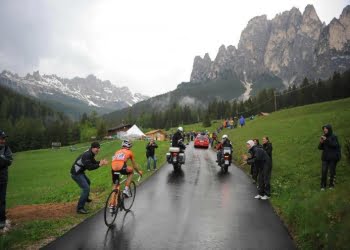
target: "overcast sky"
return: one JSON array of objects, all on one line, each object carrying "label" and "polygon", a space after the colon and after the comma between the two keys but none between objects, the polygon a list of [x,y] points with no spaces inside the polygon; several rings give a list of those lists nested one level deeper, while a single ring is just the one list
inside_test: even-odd
[{"label": "overcast sky", "polygon": [[335,17],[339,17],[343,8],[350,3],[350,0],[295,0],[291,1],[287,0],[243,0],[239,1],[227,0],[178,0],[174,1],[158,0],[126,0],[122,1],[112,0],[0,0],[0,71],[7,69],[22,75],[38,69],[41,73],[58,75],[71,78],[75,76],[85,77],[91,73],[104,80],[109,80],[118,86],[128,86],[132,91],[153,96],[175,89],[180,82],[189,81],[195,55],[203,56],[207,51],[213,60],[221,44],[237,46],[241,32],[252,17],[265,14],[271,19],[277,14],[296,6],[302,13],[307,4],[313,4],[321,20],[327,24]]}]

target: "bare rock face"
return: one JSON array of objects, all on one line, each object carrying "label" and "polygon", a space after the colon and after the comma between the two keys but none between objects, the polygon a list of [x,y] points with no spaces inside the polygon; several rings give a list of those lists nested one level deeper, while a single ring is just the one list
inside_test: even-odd
[{"label": "bare rock face", "polygon": [[281,75],[285,74],[285,69],[293,65],[294,61],[294,50],[293,46],[296,39],[298,30],[300,29],[300,25],[302,21],[302,16],[298,9],[294,8],[290,11],[287,11],[282,13],[281,15],[277,15],[271,22],[271,33],[270,38],[267,45],[264,59],[265,67],[271,72],[276,75]]},{"label": "bare rock face", "polygon": [[239,64],[236,64],[236,71],[238,76],[243,77],[245,71],[248,79],[254,79],[255,76],[260,74],[265,71],[264,62],[264,57],[267,45],[270,37],[271,29],[271,23],[267,19],[266,15],[262,15],[254,18],[249,21],[247,27],[243,30],[238,46],[238,60]]},{"label": "bare rock face", "polygon": [[334,71],[342,72],[350,67],[350,5],[345,7],[339,19],[334,18],[330,24],[326,26],[320,20],[313,6],[308,4],[302,14],[297,8],[293,8],[278,15],[270,21],[265,15],[256,17],[250,20],[246,28],[242,31],[237,50],[234,46],[221,46],[214,62],[196,57],[191,76],[191,81],[196,82],[212,79],[224,79],[234,74],[240,78],[243,82],[258,82],[261,76],[271,75],[281,79],[287,85],[300,83],[305,76],[311,79],[326,78],[332,75]]},{"label": "bare rock face", "polygon": [[207,80],[209,75],[212,63],[208,53],[206,53],[203,59],[199,56],[196,56],[194,60],[192,73],[191,76],[191,82],[198,82]]},{"label": "bare rock face", "polygon": [[341,73],[350,67],[350,6],[344,7],[344,9],[339,19],[334,18],[330,23],[330,24],[323,28],[316,49],[317,67],[315,67],[315,71],[320,78],[324,78],[328,77],[336,71]]},{"label": "bare rock face", "polygon": [[343,11],[338,21],[335,17],[332,21],[329,26],[329,45],[330,49],[334,49],[338,51],[343,50],[347,43],[349,42],[350,38],[350,6],[347,6]]},{"label": "bare rock face", "polygon": [[226,49],[226,48],[223,44],[219,49],[218,53],[214,61],[211,65],[209,75],[208,73],[208,78],[212,80],[217,79],[226,79],[230,78],[234,75],[232,61],[236,52],[236,51],[235,47],[231,46],[230,49]]}]

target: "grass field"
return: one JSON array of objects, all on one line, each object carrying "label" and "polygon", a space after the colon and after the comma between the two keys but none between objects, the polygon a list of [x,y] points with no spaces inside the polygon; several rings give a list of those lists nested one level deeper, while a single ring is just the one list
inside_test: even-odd
[{"label": "grass field", "polygon": [[[269,136],[273,146],[272,193],[271,201],[275,209],[288,226],[300,249],[348,249],[350,242],[349,234],[350,230],[350,167],[345,158],[344,149],[342,153],[342,159],[337,166],[336,189],[320,192],[321,152],[317,148],[322,131],[321,126],[330,122],[339,139],[343,150],[345,138],[350,138],[350,98],[336,101],[311,105],[278,111],[266,117],[260,117],[248,123],[245,127],[232,130],[225,129],[221,134],[228,134],[233,143],[235,160],[240,166],[242,162],[241,155],[247,152],[245,144],[248,139],[259,138],[261,142],[263,136]],[[244,170],[249,171],[249,166],[243,166]]]},{"label": "grass field", "polygon": [[[246,152],[245,142],[252,138],[261,138],[266,135],[270,137],[273,145],[272,196],[271,202],[277,212],[288,227],[300,249],[347,249],[350,243],[350,238],[347,234],[350,230],[350,190],[348,186],[350,182],[350,166],[345,160],[344,151],[342,160],[337,167],[337,180],[335,189],[320,192],[320,152],[317,148],[322,124],[331,123],[341,142],[350,137],[350,98],[338,101],[323,103],[279,111],[265,117],[259,117],[252,121],[247,122],[246,127],[230,130],[225,128],[222,133],[228,134],[233,142],[235,161],[239,166],[242,162],[240,156]],[[80,191],[76,184],[72,181],[69,172],[74,159],[89,145],[77,145],[82,149],[71,152],[68,147],[57,150],[40,150],[16,153],[14,163],[10,170],[10,177],[7,202],[9,208],[25,204],[59,203],[77,201]],[[74,225],[82,221],[87,216],[72,214],[63,219],[41,220],[26,222],[18,225],[5,236],[0,236],[0,249],[14,248],[21,249],[28,245],[36,244],[43,239],[56,237],[65,232]],[[110,168],[106,167],[87,173],[91,180],[92,196],[94,200],[93,205],[89,205],[89,210],[95,212],[102,208],[104,200],[111,185]],[[113,141],[102,145],[100,153],[96,159],[105,158],[109,159],[120,145],[120,141]],[[135,142],[134,150],[138,164],[146,171],[145,147],[147,142]],[[201,123],[184,126],[185,131],[193,130],[198,131],[207,130],[211,132],[221,125],[217,121],[209,128],[203,128]],[[162,142],[157,152],[159,165],[165,161],[165,154],[168,148],[168,142]],[[249,171],[248,166],[242,166],[243,170]],[[146,172],[144,179],[148,178],[150,173]]]},{"label": "grass field", "polygon": [[[77,202],[80,195],[80,190],[76,183],[71,179],[70,173],[70,169],[77,156],[88,148],[89,144],[84,144],[76,145],[77,150],[71,152],[68,146],[57,150],[47,149],[31,151],[21,152],[15,154],[13,165],[9,168],[9,180],[7,198],[7,208],[12,208],[21,205],[52,203]],[[58,223],[57,219],[51,220],[36,220],[17,225],[14,229],[4,236],[0,236],[0,249],[15,248],[22,248],[35,242],[50,237],[55,237],[63,233],[87,216],[78,215],[66,215],[69,216]],[[111,188],[111,182],[110,165],[91,171],[85,171],[91,181],[91,195],[93,199],[93,205],[89,204],[88,208],[92,212],[90,215],[99,210],[104,205],[104,201]],[[141,167],[144,173],[142,181],[148,178],[153,172],[147,172],[147,163],[145,153],[146,141],[135,141],[133,148],[135,155],[136,161]],[[120,148],[120,140],[102,142],[100,153],[96,156],[96,160],[104,158],[110,160],[115,151]],[[158,162],[158,167],[162,165],[165,161],[165,154],[168,149],[169,142],[157,142],[159,147],[156,151]]]}]

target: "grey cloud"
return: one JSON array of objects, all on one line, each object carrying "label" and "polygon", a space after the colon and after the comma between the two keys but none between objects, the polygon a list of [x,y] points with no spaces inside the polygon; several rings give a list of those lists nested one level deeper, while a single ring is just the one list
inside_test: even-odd
[{"label": "grey cloud", "polygon": [[9,69],[22,74],[32,71],[38,67],[41,58],[56,56],[61,52],[60,56],[62,57],[62,53],[67,53],[63,57],[73,58],[77,56],[77,61],[83,61],[82,56],[64,48],[65,44],[59,41],[66,38],[69,39],[75,34],[79,34],[79,14],[93,1],[85,1],[81,0],[75,1],[56,1],[34,0],[2,0],[0,4],[0,71],[4,69]]}]

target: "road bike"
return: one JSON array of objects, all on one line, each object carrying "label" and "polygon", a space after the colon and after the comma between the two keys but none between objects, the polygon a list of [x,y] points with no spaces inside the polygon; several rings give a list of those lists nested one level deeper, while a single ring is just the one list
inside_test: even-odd
[{"label": "road bike", "polygon": [[[121,185],[126,179],[120,181],[120,173],[118,172],[114,172],[117,176],[116,180],[115,187],[110,193],[106,201],[104,211],[104,219],[106,226],[111,227],[113,224],[117,216],[118,212],[123,210],[127,212],[130,211],[130,210],[133,205],[136,195],[136,185],[135,181],[132,180],[129,186],[129,188],[131,196],[127,197],[122,191],[120,187]],[[138,182],[139,182],[141,177],[139,174],[139,177],[137,181]]]}]

